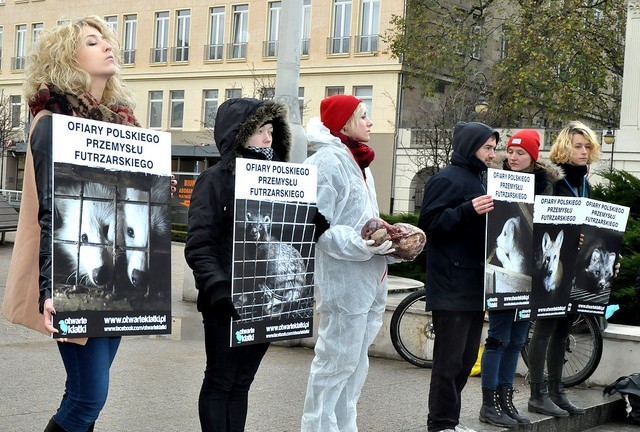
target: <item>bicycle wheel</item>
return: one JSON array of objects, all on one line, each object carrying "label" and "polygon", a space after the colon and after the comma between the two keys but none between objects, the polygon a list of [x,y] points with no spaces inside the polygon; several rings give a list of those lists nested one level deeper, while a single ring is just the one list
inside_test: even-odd
[{"label": "bicycle wheel", "polygon": [[[601,359],[603,346],[602,335],[597,318],[592,315],[577,315],[572,325],[569,336],[567,339],[563,371],[562,375],[564,387],[570,387],[579,384],[587,380],[595,371],[598,366]],[[528,356],[529,342],[535,327],[535,322],[532,322],[527,339],[521,353],[524,363],[528,366]],[[545,380],[547,375],[545,366]]]},{"label": "bicycle wheel", "polygon": [[435,337],[433,327],[431,313],[425,311],[426,301],[426,290],[422,289],[411,293],[401,301],[392,315],[390,333],[393,346],[401,357],[413,365],[424,368],[431,368],[433,360],[433,346]]}]

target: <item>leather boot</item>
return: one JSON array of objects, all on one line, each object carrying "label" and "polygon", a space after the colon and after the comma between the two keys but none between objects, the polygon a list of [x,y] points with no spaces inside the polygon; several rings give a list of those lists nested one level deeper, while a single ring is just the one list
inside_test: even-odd
[{"label": "leather boot", "polygon": [[514,390],[511,386],[500,385],[497,389],[498,397],[500,405],[503,411],[510,417],[516,420],[520,424],[530,424],[530,419],[520,415],[513,403],[513,396]]},{"label": "leather boot", "polygon": [[585,409],[575,405],[568,399],[562,383],[558,381],[549,381],[549,398],[560,408],[566,411],[570,414],[585,414]]},{"label": "leather boot", "polygon": [[530,383],[531,393],[528,403],[528,411],[555,417],[565,417],[570,416],[568,412],[558,407],[549,397],[546,382],[542,383],[534,383]]},{"label": "leather boot", "polygon": [[481,422],[488,423],[498,426],[508,427],[509,428],[518,426],[518,422],[502,411],[498,398],[497,389],[492,389],[482,388],[483,399],[483,403],[480,410],[479,419]]},{"label": "leather boot", "polygon": [[45,432],[66,432],[62,427],[57,424],[53,418],[51,418],[49,422],[44,431]]},{"label": "leather boot", "polygon": [[95,422],[91,424],[88,429],[87,432],[92,432],[94,431],[95,423]]}]

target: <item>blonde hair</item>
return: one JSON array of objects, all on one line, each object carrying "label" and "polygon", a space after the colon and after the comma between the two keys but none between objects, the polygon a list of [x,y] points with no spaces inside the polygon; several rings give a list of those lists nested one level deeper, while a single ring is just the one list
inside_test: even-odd
[{"label": "blonde hair", "polygon": [[[83,27],[88,26],[94,28],[100,32],[111,46],[118,69],[120,65],[120,46],[115,36],[102,18],[92,15],[67,24],[58,26],[49,30],[43,30],[37,42],[33,47],[26,60],[25,71],[25,82],[22,90],[28,104],[37,99],[38,91],[42,84],[53,85],[63,92],[78,95],[88,91],[91,86],[91,76],[78,65],[76,56],[81,43],[80,36]],[[128,107],[133,110],[135,104],[132,90],[123,83],[117,72],[107,81],[101,102],[107,105],[116,105]]]},{"label": "blonde hair", "polygon": [[572,139],[575,134],[580,134],[588,140],[591,147],[588,158],[587,164],[591,164],[601,159],[601,148],[594,131],[584,124],[578,121],[572,121],[565,128],[561,130],[551,148],[549,158],[552,162],[560,164],[569,162],[571,158],[572,146]]},{"label": "blonde hair", "polygon": [[[363,102],[359,103],[349,119],[343,128],[343,131],[348,131],[352,130],[355,128],[357,120],[367,113],[367,109]],[[346,133],[346,135],[350,137],[349,132]]]}]

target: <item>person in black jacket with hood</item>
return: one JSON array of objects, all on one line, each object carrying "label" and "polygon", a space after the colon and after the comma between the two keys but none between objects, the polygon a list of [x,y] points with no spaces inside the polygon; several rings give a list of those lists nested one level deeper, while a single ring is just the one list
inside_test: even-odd
[{"label": "person in black jacket with hood", "polygon": [[484,314],[483,309],[486,212],[493,210],[493,198],[486,194],[486,170],[494,157],[499,134],[485,124],[474,122],[459,122],[453,130],[453,152],[451,164],[436,174],[427,182],[418,225],[427,234],[426,255],[426,292],[427,308],[432,311],[435,338],[429,400],[428,431],[453,430],[458,423],[461,405],[461,394],[473,365],[477,359]]},{"label": "person in black jacket with hood", "polygon": [[248,402],[248,391],[269,344],[263,343],[230,348],[230,330],[231,320],[240,318],[231,300],[231,285],[235,187],[235,164],[238,157],[262,160],[289,161],[291,135],[288,124],[286,106],[274,101],[265,101],[248,98],[226,100],[218,109],[215,122],[214,138],[221,157],[219,162],[202,173],[197,179],[192,195],[189,210],[185,257],[193,272],[198,293],[197,306],[203,317],[205,339],[206,363],[205,374],[199,397],[199,413],[202,432],[222,431],[227,432],[244,431]]}]

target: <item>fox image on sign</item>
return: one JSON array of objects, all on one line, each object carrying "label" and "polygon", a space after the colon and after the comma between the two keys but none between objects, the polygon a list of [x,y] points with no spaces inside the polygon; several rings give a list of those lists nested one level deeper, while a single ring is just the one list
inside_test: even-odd
[{"label": "fox image on sign", "polygon": [[511,271],[519,273],[526,273],[525,262],[525,258],[521,238],[521,216],[510,218],[506,221],[500,234],[496,239],[496,256],[504,268]]},{"label": "fox image on sign", "polygon": [[563,267],[560,255],[562,245],[564,238],[564,231],[560,231],[554,241],[546,231],[544,234],[542,240],[542,263],[543,283],[544,287],[547,292],[553,292],[557,289],[561,282],[563,274]]}]

